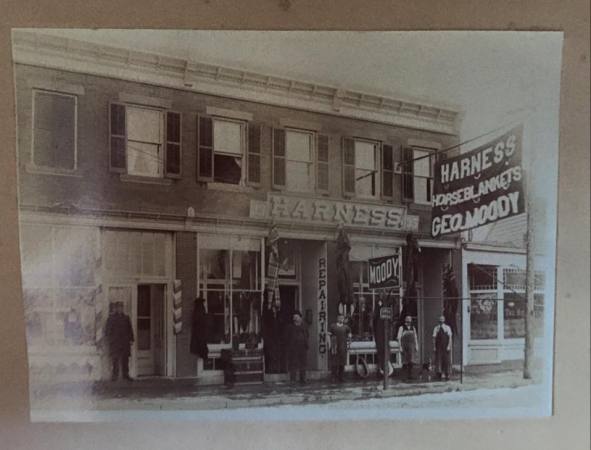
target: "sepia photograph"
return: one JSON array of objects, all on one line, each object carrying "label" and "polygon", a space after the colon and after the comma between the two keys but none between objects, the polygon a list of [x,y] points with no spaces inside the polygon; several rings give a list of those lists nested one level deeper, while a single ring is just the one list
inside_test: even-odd
[{"label": "sepia photograph", "polygon": [[17,130],[18,213],[31,414],[32,422],[108,422],[122,420],[250,420],[465,419],[546,417],[552,415],[560,86],[563,33],[535,31],[243,31],[15,28],[11,31]]}]

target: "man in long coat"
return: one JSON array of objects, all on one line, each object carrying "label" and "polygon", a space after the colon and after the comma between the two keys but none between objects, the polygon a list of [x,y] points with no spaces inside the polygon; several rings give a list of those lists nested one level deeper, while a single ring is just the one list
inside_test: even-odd
[{"label": "man in long coat", "polygon": [[123,302],[116,302],[114,305],[114,312],[108,319],[106,325],[105,335],[109,344],[109,351],[112,362],[112,380],[117,381],[119,377],[119,367],[121,366],[123,378],[126,380],[131,381],[129,374],[129,358],[131,351],[131,345],[134,340],[134,336],[130,318],[123,312]]},{"label": "man in long coat", "polygon": [[302,319],[301,313],[296,310],[293,314],[293,323],[288,326],[286,334],[286,346],[288,354],[288,366],[290,374],[290,380],[292,384],[296,382],[296,376],[299,372],[299,380],[302,385],[306,382],[306,364],[308,345],[308,330]]}]

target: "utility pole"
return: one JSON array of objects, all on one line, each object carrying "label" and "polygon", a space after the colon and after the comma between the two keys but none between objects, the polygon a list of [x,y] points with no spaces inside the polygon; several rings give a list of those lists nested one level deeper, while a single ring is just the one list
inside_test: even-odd
[{"label": "utility pole", "polygon": [[534,323],[534,302],[535,280],[535,241],[533,203],[531,196],[531,190],[527,188],[526,193],[527,197],[526,210],[526,293],[525,330],[525,341],[524,356],[523,379],[532,379],[532,369],[534,357],[534,335],[533,331]]}]

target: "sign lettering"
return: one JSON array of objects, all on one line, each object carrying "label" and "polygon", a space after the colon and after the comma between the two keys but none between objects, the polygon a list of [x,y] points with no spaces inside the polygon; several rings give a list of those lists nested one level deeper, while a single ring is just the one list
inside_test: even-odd
[{"label": "sign lettering", "polygon": [[371,259],[369,261],[369,288],[374,289],[386,287],[395,287],[400,285],[401,271],[401,264],[400,251],[394,255]]},{"label": "sign lettering", "polygon": [[327,352],[327,307],[326,303],[327,297],[327,262],[325,257],[320,257],[318,260],[318,351],[321,356]]},{"label": "sign lettering", "polygon": [[335,224],[342,223],[346,225],[357,227],[368,227],[391,230],[408,231],[418,231],[419,225],[418,216],[408,214],[405,207],[371,204],[365,204],[357,202],[346,202],[324,199],[303,198],[294,196],[287,196],[270,193],[266,202],[258,200],[251,200],[250,211],[250,217],[257,218],[271,218],[281,221],[314,223]]},{"label": "sign lettering", "polygon": [[464,231],[525,212],[523,184],[523,173],[521,165],[522,129],[521,124],[494,140],[470,152],[437,163],[435,167],[435,176],[432,200],[432,214],[431,231],[433,237]]}]

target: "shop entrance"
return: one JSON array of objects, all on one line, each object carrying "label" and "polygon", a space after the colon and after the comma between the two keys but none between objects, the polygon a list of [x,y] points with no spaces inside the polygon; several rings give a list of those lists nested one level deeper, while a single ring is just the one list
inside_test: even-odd
[{"label": "shop entrance", "polygon": [[137,376],[159,376],[164,375],[165,371],[164,360],[164,323],[165,285],[161,284],[139,284],[137,287],[137,306],[134,327],[136,331],[136,370]]}]

